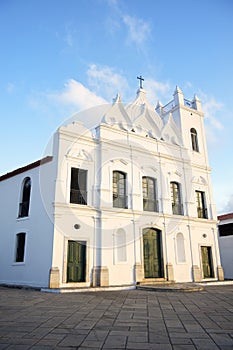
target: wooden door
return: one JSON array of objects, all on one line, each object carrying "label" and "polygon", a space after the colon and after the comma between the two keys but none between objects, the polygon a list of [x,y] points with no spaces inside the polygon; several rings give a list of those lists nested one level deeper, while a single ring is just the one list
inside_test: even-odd
[{"label": "wooden door", "polygon": [[163,277],[162,267],[162,263],[161,258],[162,258],[161,249],[161,235],[160,231],[150,228],[143,230],[143,240],[144,262],[144,272],[145,278],[159,278]]},{"label": "wooden door", "polygon": [[203,270],[203,274],[204,278],[209,278],[214,277],[213,272],[212,260],[212,256],[211,247],[203,246],[201,248],[202,264]]},{"label": "wooden door", "polygon": [[68,246],[67,267],[67,282],[85,282],[86,270],[86,242],[70,241],[68,241]]}]

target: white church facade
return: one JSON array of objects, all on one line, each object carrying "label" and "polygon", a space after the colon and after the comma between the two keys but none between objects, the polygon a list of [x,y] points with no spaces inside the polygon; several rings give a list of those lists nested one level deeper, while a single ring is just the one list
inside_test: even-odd
[{"label": "white church facade", "polygon": [[50,156],[0,177],[0,188],[1,198],[8,198],[1,210],[0,283],[50,288],[113,286],[134,286],[140,283],[148,283],[166,281],[182,282],[220,280],[224,278],[219,254],[216,211],[213,199],[203,118],[200,100],[195,95],[193,101],[185,100],[182,91],[176,87],[173,100],[164,106],[160,102],[155,109],[147,102],[145,89],[139,88],[136,99],[131,104],[124,106],[119,96],[101,117],[98,124],[93,128],[87,128],[77,119],[59,128],[53,137],[53,150]]}]

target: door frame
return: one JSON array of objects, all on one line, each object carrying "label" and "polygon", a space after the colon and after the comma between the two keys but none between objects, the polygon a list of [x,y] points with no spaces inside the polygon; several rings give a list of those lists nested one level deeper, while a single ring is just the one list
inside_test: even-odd
[{"label": "door frame", "polygon": [[[77,237],[64,237],[63,256],[63,264],[62,283],[66,284],[65,285],[65,286],[70,287],[79,285],[80,286],[89,286],[90,284],[90,275],[89,270],[90,272],[89,263],[89,254],[90,256],[89,247],[89,241],[90,240],[81,238],[82,239],[77,239]],[[85,243],[86,247],[86,269],[85,282],[67,282],[67,268],[68,250],[68,241],[76,241],[82,243],[82,242]]]},{"label": "door frame", "polygon": [[[202,279],[205,280],[211,279],[215,279],[215,267],[214,262],[213,249],[213,245],[209,244],[210,245],[206,244],[199,244],[200,263],[201,273]],[[212,277],[204,277],[203,265],[202,256],[202,247],[212,248],[211,249],[211,257]]]},{"label": "door frame", "polygon": [[[162,230],[159,228],[151,226],[143,226],[141,230],[141,254],[142,268],[144,279],[148,279],[148,280],[152,278],[158,279],[162,278],[163,280],[165,277],[164,259],[163,238]],[[151,229],[158,232],[160,236],[160,261],[161,277],[145,277],[145,273],[144,256],[144,235],[143,231],[146,229]]]}]

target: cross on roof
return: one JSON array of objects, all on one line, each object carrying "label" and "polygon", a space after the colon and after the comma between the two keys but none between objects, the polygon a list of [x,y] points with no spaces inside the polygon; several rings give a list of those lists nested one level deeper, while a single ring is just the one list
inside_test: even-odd
[{"label": "cross on roof", "polygon": [[143,80],[144,82],[144,78],[141,76],[136,78],[140,80],[140,89],[143,89],[142,82]]}]

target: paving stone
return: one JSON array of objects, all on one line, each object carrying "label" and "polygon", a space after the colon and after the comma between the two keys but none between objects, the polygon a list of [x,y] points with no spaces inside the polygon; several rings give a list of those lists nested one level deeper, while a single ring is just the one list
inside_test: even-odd
[{"label": "paving stone", "polygon": [[57,345],[62,346],[69,346],[78,347],[82,343],[85,338],[85,335],[74,335],[68,334],[70,335],[66,335],[64,339]]},{"label": "paving stone", "polygon": [[170,340],[173,345],[185,345],[189,344],[193,345],[193,341],[189,338],[182,338],[176,337],[178,338],[171,338],[170,336]]},{"label": "paving stone", "polygon": [[128,336],[113,335],[109,335],[106,340],[103,347],[104,349],[106,348],[110,348],[114,349],[117,348],[125,348],[127,337]]},{"label": "paving stone", "polygon": [[84,348],[86,348],[91,349],[89,348],[101,349],[104,342],[102,341],[89,340],[85,340],[83,341],[81,346]]},{"label": "paving stone", "polygon": [[87,335],[86,340],[95,341],[101,341],[105,340],[105,339],[107,336],[109,332],[108,330],[102,330],[104,331],[98,330],[93,330]]},{"label": "paving stone", "polygon": [[173,346],[173,350],[196,350],[196,347],[193,345],[182,344],[180,345],[175,345]]},{"label": "paving stone", "polygon": [[54,346],[53,345],[49,346],[51,345],[43,345],[39,344],[41,345],[35,345],[30,348],[30,349],[35,350],[50,350],[54,349]]},{"label": "paving stone", "polygon": [[60,350],[81,349],[125,349],[172,350],[214,349],[229,350],[233,349],[233,286],[206,287],[205,292],[186,293],[139,290],[110,292],[54,294],[44,294],[34,291],[0,288],[0,350],[7,349],[27,349],[38,350],[55,349]]},{"label": "paving stone", "polygon": [[198,350],[219,350],[219,347],[215,344],[213,340],[209,339],[193,339],[192,338],[193,342]]},{"label": "paving stone", "polygon": [[146,349],[151,350],[172,350],[172,346],[169,344],[159,344],[153,343],[149,344],[145,343],[132,343],[128,342],[127,345],[126,349],[135,349],[142,350]]},{"label": "paving stone", "polygon": [[211,336],[217,345],[223,345],[232,346],[233,349],[233,341],[232,337],[231,337],[227,334],[211,334]]}]

